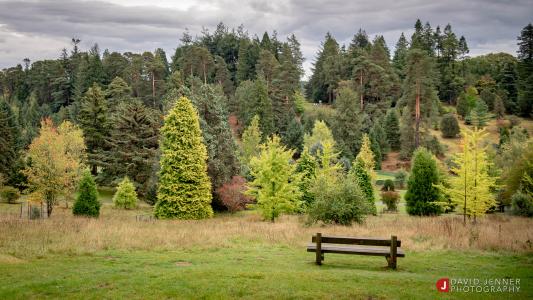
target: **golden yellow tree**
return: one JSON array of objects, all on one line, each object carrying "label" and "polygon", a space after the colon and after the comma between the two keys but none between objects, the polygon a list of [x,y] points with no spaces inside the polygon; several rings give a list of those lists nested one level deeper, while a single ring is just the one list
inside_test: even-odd
[{"label": "golden yellow tree", "polygon": [[375,178],[374,168],[375,166],[375,162],[374,155],[371,149],[371,143],[368,134],[364,134],[363,137],[362,141],[362,145],[358,154],[356,157],[356,161],[360,161],[365,169],[372,175],[372,178]]},{"label": "golden yellow tree", "polygon": [[28,177],[29,191],[33,194],[31,198],[35,199],[36,196],[41,196],[46,203],[48,216],[50,216],[59,196],[63,195],[68,197],[74,190],[79,180],[83,165],[82,160],[84,156],[85,147],[83,139],[82,131],[71,123],[67,121],[56,128],[50,119],[44,119],[41,123],[40,135],[34,139],[30,145],[28,151],[28,163],[24,173]]},{"label": "golden yellow tree", "polygon": [[459,210],[463,212],[464,216],[464,221],[466,224],[466,216],[473,217],[475,222],[477,217],[485,214],[487,210],[496,204],[495,198],[491,192],[491,188],[496,186],[496,180],[488,172],[490,165],[485,147],[480,144],[486,135],[483,130],[475,129],[473,130],[465,129],[463,133],[462,147],[462,151],[456,155],[453,159],[455,166],[451,168],[451,172],[455,175],[451,177],[447,186],[437,185],[443,192],[449,196],[452,201],[457,204]]}]

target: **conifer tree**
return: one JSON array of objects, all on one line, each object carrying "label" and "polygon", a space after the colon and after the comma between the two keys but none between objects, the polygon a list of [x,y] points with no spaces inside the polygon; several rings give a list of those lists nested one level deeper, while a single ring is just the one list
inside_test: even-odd
[{"label": "conifer tree", "polygon": [[113,197],[113,203],[115,207],[120,208],[128,209],[132,209],[136,207],[138,202],[137,195],[134,184],[130,181],[128,177],[124,177],[117,187],[117,189]]},{"label": "conifer tree", "polygon": [[395,70],[401,79],[405,78],[405,71],[404,71],[406,63],[406,58],[409,47],[408,41],[405,37],[403,31],[396,45],[393,60],[393,66]]},{"label": "conifer tree", "polygon": [[261,146],[261,154],[257,157],[253,157],[250,163],[251,173],[254,180],[248,184],[248,189],[246,193],[254,198],[257,202],[257,206],[265,219],[273,222],[282,213],[289,213],[298,210],[301,205],[301,199],[302,193],[299,188],[301,179],[301,175],[296,172],[296,164],[290,162],[295,150],[287,150],[280,143],[280,137],[274,136]]},{"label": "conifer tree", "polygon": [[102,156],[102,165],[104,169],[103,175],[108,183],[115,184],[119,180],[125,177],[131,178],[137,189],[141,195],[146,195],[148,188],[148,181],[152,173],[152,167],[157,155],[160,121],[160,116],[158,111],[147,107],[137,99],[127,102],[120,103],[112,117],[112,126],[110,130],[109,135],[105,137],[105,149]]},{"label": "conifer tree", "polygon": [[85,171],[80,181],[78,188],[78,195],[76,200],[73,206],[73,214],[76,215],[91,217],[98,217],[100,212],[100,208],[101,204],[98,199],[98,193],[94,179],[90,173],[91,172]]},{"label": "conifer tree", "polygon": [[353,158],[358,152],[361,145],[362,113],[359,106],[357,94],[347,87],[340,88],[340,90],[335,103],[335,115],[333,131],[334,131],[335,138],[343,155],[349,158]]},{"label": "conifer tree", "polygon": [[310,207],[314,200],[313,194],[311,191],[312,185],[316,175],[318,164],[315,158],[310,154],[308,149],[305,147],[297,163],[297,167],[296,172],[301,174],[300,190],[302,193],[302,197],[304,208]]},{"label": "conifer tree", "polygon": [[364,134],[362,140],[362,145],[360,150],[356,158],[356,160],[360,160],[364,168],[370,172],[372,175],[375,165],[375,156],[371,149],[371,142],[369,138],[368,134]]},{"label": "conifer tree", "polygon": [[250,124],[244,131],[242,135],[241,149],[241,153],[240,158],[242,164],[248,166],[252,157],[259,155],[260,146],[262,138],[262,134],[259,127],[259,116],[255,115]]},{"label": "conifer tree", "polygon": [[100,87],[96,84],[89,88],[81,100],[80,106],[80,110],[78,114],[78,121],[82,130],[83,130],[88,153],[88,163],[90,167],[92,175],[96,175],[98,165],[101,165],[101,153],[103,149],[104,142],[109,129],[106,100]]},{"label": "conifer tree", "polygon": [[324,121],[316,120],[311,134],[304,134],[304,146],[310,150],[314,147],[318,145],[323,145],[327,142],[334,146],[335,145],[335,141],[332,134],[330,130]]},{"label": "conifer tree", "polygon": [[519,42],[518,57],[519,62],[517,67],[518,71],[518,103],[521,115],[526,116],[531,116],[533,113],[533,25],[530,23],[522,29],[519,37],[518,38]]},{"label": "conifer tree", "polygon": [[203,142],[198,115],[191,102],[187,98],[183,97],[178,100],[165,118],[161,133],[160,147],[161,151],[159,179],[159,184],[157,196],[157,202],[154,208],[154,214],[157,218],[168,219],[172,218],[187,219],[200,219],[210,217],[214,214],[211,205],[212,196],[211,191],[211,183],[207,171],[207,149]]},{"label": "conifer tree", "polygon": [[131,98],[132,91],[131,87],[120,77],[115,77],[108,86],[106,92],[105,92],[107,100],[110,110],[114,111],[115,109],[120,103],[130,101],[132,97]]},{"label": "conifer tree", "polygon": [[283,144],[287,146],[290,149],[294,149],[297,153],[301,153],[303,146],[303,140],[304,134],[303,127],[299,121],[295,118],[291,120],[285,133],[283,134],[282,139]]},{"label": "conifer tree", "polygon": [[225,183],[230,181],[233,176],[238,174],[239,166],[238,168],[237,148],[228,121],[228,114],[226,105],[227,100],[221,87],[217,85],[202,85],[193,92],[190,99],[198,111],[204,143],[208,148],[208,173],[211,179],[213,190],[217,189]]},{"label": "conifer tree", "polygon": [[441,201],[441,195],[439,189],[435,186],[440,183],[439,172],[435,158],[429,151],[424,148],[418,148],[413,155],[411,172],[408,181],[408,188],[405,196],[407,212],[411,215],[435,215],[441,213],[441,208],[439,205],[439,201]]},{"label": "conifer tree", "polygon": [[389,109],[386,114],[385,119],[384,126],[386,135],[386,139],[392,151],[398,151],[400,148],[400,124],[399,120],[398,115],[395,109]]},{"label": "conifer tree", "polygon": [[496,201],[494,196],[491,192],[491,188],[496,186],[495,179],[489,173],[490,165],[485,147],[481,147],[481,142],[486,136],[483,131],[476,128],[474,130],[464,129],[462,144],[462,151],[457,153],[453,159],[454,165],[450,170],[454,175],[448,181],[449,187],[441,185],[438,186],[452,201],[464,215],[464,221],[466,224],[466,216],[473,217],[475,222],[477,217],[484,215],[488,209],[496,205]]},{"label": "conifer tree", "polygon": [[350,171],[350,175],[354,178],[362,192],[365,197],[365,199],[368,203],[369,213],[376,215],[377,213],[377,209],[375,203],[375,196],[373,184],[373,177],[370,170],[365,167],[365,163],[363,159],[358,156],[354,161],[352,167]]},{"label": "conifer tree", "polygon": [[19,152],[21,144],[19,126],[9,105],[2,99],[0,99],[0,174],[4,175],[5,180],[11,176],[19,156]]}]

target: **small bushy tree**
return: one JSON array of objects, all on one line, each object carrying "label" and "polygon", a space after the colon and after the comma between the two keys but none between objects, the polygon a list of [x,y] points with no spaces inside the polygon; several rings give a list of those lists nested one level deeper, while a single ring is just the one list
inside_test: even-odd
[{"label": "small bushy tree", "polygon": [[4,199],[6,202],[11,204],[16,203],[17,199],[20,197],[20,193],[19,190],[13,187],[9,186],[5,186],[0,189],[0,198]]},{"label": "small bushy tree", "polygon": [[282,213],[290,213],[296,211],[301,205],[301,199],[302,193],[299,187],[301,179],[301,175],[296,172],[296,164],[290,163],[295,150],[288,150],[280,144],[280,139],[275,135],[262,146],[260,155],[251,159],[250,166],[251,174],[254,180],[248,183],[248,189],[245,193],[255,199],[257,203],[256,206],[261,212],[264,218],[273,222]]},{"label": "small bushy tree", "polygon": [[315,197],[315,201],[309,209],[309,221],[313,223],[318,222],[330,223],[344,225],[349,225],[354,222],[361,223],[364,219],[369,210],[367,202],[363,193],[354,179],[348,176],[332,181],[327,179],[327,177],[319,177],[314,183],[312,190]]},{"label": "small bushy tree", "polygon": [[441,207],[437,204],[441,197],[440,196],[440,190],[434,185],[439,184],[439,173],[435,158],[429,151],[424,148],[420,148],[415,151],[412,161],[412,165],[411,174],[408,181],[408,188],[405,196],[407,211],[410,215],[436,215],[441,213]]},{"label": "small bushy tree", "polygon": [[128,177],[124,177],[124,178],[119,184],[113,199],[114,206],[118,208],[131,209],[136,208],[138,200],[136,190],[135,192],[135,187],[132,181]]},{"label": "small bushy tree", "polygon": [[524,193],[520,191],[518,191],[512,196],[511,200],[512,204],[512,209],[513,213],[517,215],[529,217],[533,217],[533,197]]},{"label": "small bushy tree", "polygon": [[73,206],[73,214],[76,215],[91,217],[98,217],[100,212],[100,207],[101,205],[98,199],[98,194],[95,181],[93,177],[87,170],[80,181],[78,188],[78,195],[76,200]]},{"label": "small bushy tree", "polygon": [[440,126],[441,131],[444,138],[454,138],[459,134],[460,130],[459,125],[457,120],[453,114],[447,114],[442,118]]},{"label": "small bushy tree", "polygon": [[229,212],[233,213],[245,209],[247,204],[251,203],[251,198],[243,193],[246,191],[246,179],[240,176],[233,176],[231,181],[222,185],[221,187],[217,189],[217,193],[220,198],[223,205],[227,208]]}]

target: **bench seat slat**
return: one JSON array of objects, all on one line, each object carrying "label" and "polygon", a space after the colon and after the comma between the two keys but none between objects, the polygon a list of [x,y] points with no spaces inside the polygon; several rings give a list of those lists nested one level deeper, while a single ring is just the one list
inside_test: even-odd
[{"label": "bench seat slat", "polygon": [[[381,238],[376,238],[356,237],[334,236],[321,236],[321,243],[342,244],[358,245],[381,246],[385,246],[390,247],[391,243],[391,239]],[[401,247],[401,241],[397,239],[397,247]],[[316,242],[316,237],[317,236],[313,235],[312,242]]]},{"label": "bench seat slat", "polygon": [[[321,253],[329,253],[352,254],[362,255],[379,256],[390,256],[390,248],[386,247],[375,247],[353,246],[347,246],[335,245],[321,244]],[[307,252],[316,252],[316,244],[309,244],[307,247]],[[397,248],[397,257],[406,257],[402,249]]]}]

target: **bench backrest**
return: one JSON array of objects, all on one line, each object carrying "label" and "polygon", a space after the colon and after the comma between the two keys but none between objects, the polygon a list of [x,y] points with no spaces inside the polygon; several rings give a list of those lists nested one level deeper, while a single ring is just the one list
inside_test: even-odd
[{"label": "bench backrest", "polygon": [[[379,238],[374,238],[354,237],[332,236],[327,236],[321,235],[321,243],[342,244],[360,245],[375,246],[384,246],[391,247],[391,239]],[[397,247],[401,247],[401,241],[397,239],[396,244]],[[313,235],[312,240],[313,243],[316,243],[316,235]]]}]

